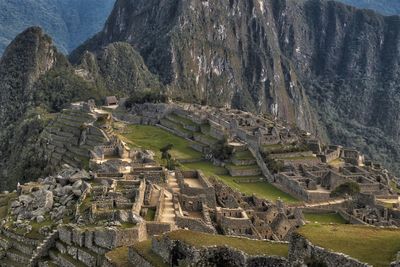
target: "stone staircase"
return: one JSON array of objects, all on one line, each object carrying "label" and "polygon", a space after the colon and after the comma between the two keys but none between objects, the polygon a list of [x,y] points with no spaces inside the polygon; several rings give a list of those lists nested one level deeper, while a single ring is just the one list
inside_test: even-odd
[{"label": "stone staircase", "polygon": [[54,246],[49,250],[48,254],[48,258],[47,262],[53,263],[57,266],[70,267],[95,267],[102,266],[105,250],[104,253],[100,253],[100,251],[95,252],[85,247],[81,247],[75,244],[67,244],[57,239]]},{"label": "stone staircase", "polygon": [[48,253],[52,246],[53,247],[55,243],[58,238],[58,230],[55,229],[49,234],[37,248],[33,253],[32,257],[30,259],[28,266],[33,267],[37,266],[41,258],[48,256]]},{"label": "stone staircase", "polygon": [[0,235],[0,246],[4,253],[4,257],[0,259],[0,267],[12,267],[29,266],[32,255],[35,251],[36,247],[33,243],[29,242],[25,242],[22,240],[17,240],[16,235],[3,229]]}]

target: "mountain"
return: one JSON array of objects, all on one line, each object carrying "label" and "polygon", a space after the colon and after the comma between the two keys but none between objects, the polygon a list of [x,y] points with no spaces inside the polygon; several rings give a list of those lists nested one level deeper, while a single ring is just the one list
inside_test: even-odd
[{"label": "mountain", "polygon": [[113,42],[128,42],[140,53],[150,71],[159,76],[171,95],[175,98],[221,106],[229,106],[259,112],[270,112],[330,141],[358,147],[370,157],[399,172],[400,167],[397,163],[400,158],[398,109],[400,102],[398,79],[400,71],[399,64],[400,17],[386,17],[370,11],[357,9],[334,1],[310,0],[248,0],[183,1],[175,0],[118,0],[103,30],[72,53],[69,60],[78,64],[86,50],[95,53]]},{"label": "mountain", "polygon": [[73,49],[100,30],[103,26],[116,0],[0,0],[0,54],[4,52],[5,47],[12,41],[17,34],[31,26],[40,26],[46,30],[55,40],[58,47],[63,53],[67,53]]},{"label": "mountain", "polygon": [[139,90],[153,89],[160,93],[163,89],[156,76],[149,72],[140,55],[127,43],[114,43],[102,48],[97,56],[89,52],[84,55],[81,66],[72,66],[67,58],[58,50],[50,37],[40,27],[31,27],[17,36],[6,49],[0,61],[0,190],[15,188],[17,182],[28,182],[48,173],[53,168],[40,141],[40,136],[44,129],[54,118],[54,113],[59,112],[73,101],[93,99],[100,105],[106,95],[130,95]]},{"label": "mountain", "polygon": [[381,13],[385,15],[399,15],[400,13],[400,2],[397,0],[338,0],[346,4],[355,6],[356,7],[369,9],[374,10]]}]

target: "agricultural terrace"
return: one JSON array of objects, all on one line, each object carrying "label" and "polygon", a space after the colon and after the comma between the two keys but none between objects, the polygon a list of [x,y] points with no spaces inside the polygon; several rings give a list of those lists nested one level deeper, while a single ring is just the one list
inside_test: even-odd
[{"label": "agricultural terrace", "polygon": [[385,229],[373,227],[352,225],[347,225],[339,224],[335,225],[321,224],[309,224],[299,228],[299,233],[316,245],[338,252],[346,254],[360,261],[365,262],[377,267],[389,266],[391,262],[395,260],[397,252],[400,251],[400,230],[390,229]]},{"label": "agricultural terrace", "polygon": [[164,147],[169,144],[171,144],[174,146],[170,152],[173,157],[178,160],[191,160],[196,159],[200,160],[202,158],[202,154],[196,151],[190,147],[190,141],[183,138],[177,136],[163,129],[154,126],[136,125],[127,125],[123,131],[121,138],[128,143],[129,147],[136,148],[149,149],[154,151],[158,160],[162,159],[160,149]]},{"label": "agricultural terrace", "polygon": [[344,224],[348,223],[340,214],[336,213],[313,213],[303,212],[305,219],[311,223],[316,224]]},{"label": "agricultural terrace", "polygon": [[250,255],[271,255],[284,257],[288,257],[288,244],[265,241],[246,239],[248,238],[241,238],[228,236],[207,234],[205,233],[196,232],[184,230],[180,230],[172,232],[166,234],[170,239],[175,240],[180,240],[184,242],[189,245],[196,247],[219,246],[228,246],[242,251]]}]

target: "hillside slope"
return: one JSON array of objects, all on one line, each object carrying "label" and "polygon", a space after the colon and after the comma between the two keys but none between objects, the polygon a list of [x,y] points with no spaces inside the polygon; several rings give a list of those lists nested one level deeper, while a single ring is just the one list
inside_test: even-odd
[{"label": "hillside slope", "polygon": [[0,54],[4,52],[5,47],[14,39],[17,34],[31,26],[41,26],[53,37],[60,51],[66,53],[70,51],[100,30],[103,26],[116,0],[13,0],[0,0]]},{"label": "hillside slope", "polygon": [[386,17],[367,10],[360,10],[334,1],[308,0],[224,1],[134,0],[118,0],[104,30],[72,53],[71,60],[77,63],[86,49],[94,52],[111,43],[121,41],[128,42],[140,52],[150,70],[159,76],[173,96],[188,100],[223,106],[231,106],[256,112],[270,112],[326,139],[358,147],[372,157],[397,170],[400,149],[398,145],[400,129],[398,110],[400,99],[397,81],[399,77],[399,52],[400,22],[399,17]]},{"label": "hillside slope", "polygon": [[352,5],[356,7],[369,9],[374,10],[385,15],[399,15],[400,13],[400,2],[396,0],[337,0],[347,4]]}]

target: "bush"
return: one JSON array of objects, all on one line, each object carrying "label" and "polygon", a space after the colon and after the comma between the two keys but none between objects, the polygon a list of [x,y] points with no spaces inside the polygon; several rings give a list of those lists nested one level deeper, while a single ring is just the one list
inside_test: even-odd
[{"label": "bush", "polygon": [[167,96],[159,92],[148,90],[144,90],[146,91],[138,91],[134,93],[126,100],[125,105],[126,108],[131,108],[134,104],[155,103],[165,103],[167,100]]},{"label": "bush", "polygon": [[220,140],[222,141],[218,141],[213,148],[212,153],[213,157],[222,161],[229,159],[232,156],[233,152],[233,148],[229,146],[227,140]]},{"label": "bush", "polygon": [[347,182],[345,183],[340,185],[334,189],[331,193],[331,197],[339,197],[347,195],[352,196],[360,192],[360,187],[358,183],[354,182]]}]

